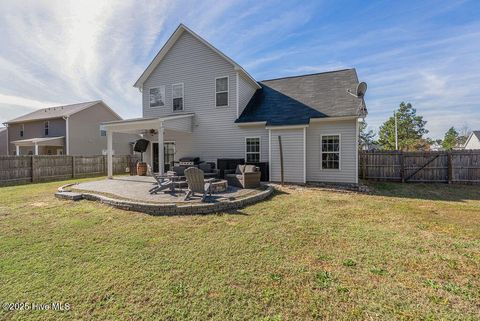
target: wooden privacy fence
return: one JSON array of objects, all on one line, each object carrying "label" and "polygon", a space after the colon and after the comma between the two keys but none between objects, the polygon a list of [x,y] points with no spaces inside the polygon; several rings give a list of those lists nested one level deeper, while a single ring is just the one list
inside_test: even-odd
[{"label": "wooden privacy fence", "polygon": [[[107,156],[100,155],[94,156],[58,156],[0,156],[0,186],[23,184],[33,182],[42,182],[67,179],[106,175],[107,171]],[[136,161],[139,157],[127,155],[113,156],[113,170],[114,174],[119,174],[126,173],[126,168],[130,167],[131,163]]]},{"label": "wooden privacy fence", "polygon": [[361,179],[387,181],[410,182],[437,183],[454,183],[473,184],[480,183],[480,150],[461,150],[463,151],[417,152],[403,152],[397,151],[375,152],[359,152],[359,175]]}]

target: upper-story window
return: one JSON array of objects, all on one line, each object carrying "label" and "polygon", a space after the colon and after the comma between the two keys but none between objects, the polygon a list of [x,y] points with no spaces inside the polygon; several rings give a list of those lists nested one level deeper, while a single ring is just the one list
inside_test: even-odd
[{"label": "upper-story window", "polygon": [[322,169],[340,169],[340,135],[326,135],[321,137],[321,139]]},{"label": "upper-story window", "polygon": [[150,93],[149,91],[150,99],[150,107],[163,107],[165,104],[165,86],[160,86],[158,87],[150,88]]},{"label": "upper-story window", "polygon": [[45,121],[44,126],[44,135],[47,136],[49,135],[49,121]]},{"label": "upper-story window", "polygon": [[182,111],[184,108],[184,86],[183,82],[178,84],[173,84],[172,87],[172,101],[173,111]]},{"label": "upper-story window", "polygon": [[228,80],[228,76],[226,77],[220,77],[215,79],[216,92],[215,90],[216,97],[215,98],[217,107],[223,107],[228,106],[228,99],[229,101],[228,93],[229,87]]},{"label": "upper-story window", "polygon": [[248,163],[255,162],[260,162],[260,138],[258,137],[247,137],[245,143],[246,141],[246,152],[245,150],[247,164]]},{"label": "upper-story window", "polygon": [[24,131],[25,127],[24,129],[24,124],[21,124],[20,127],[20,137],[24,137]]}]

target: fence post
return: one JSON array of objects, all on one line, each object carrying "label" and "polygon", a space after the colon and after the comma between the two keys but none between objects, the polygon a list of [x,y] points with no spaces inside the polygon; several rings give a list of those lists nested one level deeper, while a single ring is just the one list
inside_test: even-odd
[{"label": "fence post", "polygon": [[450,152],[447,153],[448,158],[448,162],[447,160],[448,166],[448,184],[451,184],[453,180],[453,170],[452,153]]},{"label": "fence post", "polygon": [[72,178],[75,178],[76,172],[76,170],[75,165],[76,167],[75,160],[75,156],[71,156],[72,162]]},{"label": "fence post", "polygon": [[36,181],[35,172],[35,156],[32,155],[31,158],[31,181],[32,183]]},{"label": "fence post", "polygon": [[403,151],[400,151],[400,172],[401,182],[404,183],[405,183],[405,179],[404,164],[404,158]]},{"label": "fence post", "polygon": [[367,166],[367,161],[368,157],[366,152],[362,152],[362,179],[365,180],[366,180]]}]

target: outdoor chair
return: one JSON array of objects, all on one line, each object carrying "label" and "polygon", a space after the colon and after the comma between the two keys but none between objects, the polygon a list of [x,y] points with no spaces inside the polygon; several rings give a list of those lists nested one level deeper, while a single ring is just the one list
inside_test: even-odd
[{"label": "outdoor chair", "polygon": [[150,166],[151,165],[147,165],[147,172],[149,172],[151,176],[155,179],[156,183],[156,185],[149,190],[150,195],[151,194],[156,194],[160,191],[166,190],[167,189],[171,189],[172,180],[168,179],[167,177],[163,177],[155,175],[155,174]]},{"label": "outdoor chair", "polygon": [[194,196],[196,192],[202,194],[202,202],[204,202],[206,198],[207,194],[211,196],[211,183],[209,180],[205,180],[203,171],[200,169],[195,167],[191,167],[185,170],[185,175],[188,186],[187,192],[184,200],[189,200],[191,196]]},{"label": "outdoor chair", "polygon": [[261,173],[258,166],[252,165],[238,165],[234,173],[233,174],[233,170],[225,170],[225,177],[227,180],[229,185],[244,188],[255,188],[260,186]]}]

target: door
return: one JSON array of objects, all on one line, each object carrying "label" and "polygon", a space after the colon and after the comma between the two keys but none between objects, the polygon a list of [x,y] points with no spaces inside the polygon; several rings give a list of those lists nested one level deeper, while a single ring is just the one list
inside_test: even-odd
[{"label": "door", "polygon": [[[164,171],[166,171],[170,170],[171,165],[174,160],[175,150],[175,142],[164,142]],[[152,151],[153,155],[153,170],[154,172],[158,172],[159,167],[158,156],[158,143],[153,143],[153,147]]]}]

